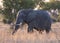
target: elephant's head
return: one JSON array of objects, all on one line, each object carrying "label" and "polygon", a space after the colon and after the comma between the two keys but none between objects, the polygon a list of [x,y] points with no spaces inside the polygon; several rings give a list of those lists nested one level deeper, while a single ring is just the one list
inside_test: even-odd
[{"label": "elephant's head", "polygon": [[30,13],[31,9],[27,10],[23,9],[23,10],[18,11],[16,20],[15,27],[12,34],[13,34],[20,28],[18,27],[22,27],[25,21],[28,14]]}]

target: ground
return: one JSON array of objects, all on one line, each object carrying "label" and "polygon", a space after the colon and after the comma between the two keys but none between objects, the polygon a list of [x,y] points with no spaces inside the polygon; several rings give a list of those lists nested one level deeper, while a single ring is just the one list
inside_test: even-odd
[{"label": "ground", "polygon": [[33,33],[27,33],[27,25],[25,24],[22,29],[20,29],[13,35],[11,34],[12,30],[10,29],[10,25],[2,23],[1,21],[0,24],[0,43],[60,43],[60,22],[53,23],[51,29],[52,27],[52,31],[48,34],[47,35],[44,31],[42,34],[39,34],[39,32],[35,30],[34,31]]}]

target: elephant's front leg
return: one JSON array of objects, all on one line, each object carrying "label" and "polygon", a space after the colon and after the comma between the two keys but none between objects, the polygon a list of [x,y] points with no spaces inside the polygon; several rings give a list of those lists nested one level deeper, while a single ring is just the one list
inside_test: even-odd
[{"label": "elephant's front leg", "polygon": [[29,33],[33,32],[33,26],[32,25],[28,25],[28,33],[31,32]]}]

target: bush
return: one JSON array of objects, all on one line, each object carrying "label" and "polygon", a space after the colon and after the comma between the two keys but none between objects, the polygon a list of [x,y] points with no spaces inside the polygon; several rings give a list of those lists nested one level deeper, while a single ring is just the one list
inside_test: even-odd
[{"label": "bush", "polygon": [[60,14],[57,19],[58,22],[60,22]]},{"label": "bush", "polygon": [[[4,18],[7,19],[14,21],[16,19],[16,15],[19,10],[22,9],[26,9],[35,7],[34,6],[34,1],[30,0],[3,0],[3,5],[4,9],[3,7],[2,12],[4,14]],[[5,21],[7,20],[2,20]],[[13,11],[13,9],[14,9],[14,10]]]},{"label": "bush", "polygon": [[13,22],[11,20],[7,19],[3,19],[3,23],[7,24],[11,24]]}]

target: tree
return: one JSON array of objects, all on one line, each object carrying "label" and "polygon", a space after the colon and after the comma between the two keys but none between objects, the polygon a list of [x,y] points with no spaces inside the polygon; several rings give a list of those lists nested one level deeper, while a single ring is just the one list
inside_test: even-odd
[{"label": "tree", "polygon": [[19,10],[22,9],[27,9],[31,8],[31,9],[38,5],[41,6],[38,8],[42,7],[40,8],[47,10],[52,9],[56,9],[56,8],[60,9],[60,2],[56,1],[48,3],[46,3],[41,0],[3,0],[3,5],[4,9],[3,7],[2,12],[4,15],[4,19],[7,19],[13,21],[16,19],[16,15]]},{"label": "tree", "polygon": [[32,0],[3,0],[3,7],[4,7],[2,11],[3,15],[4,13],[4,18],[9,20],[14,21],[16,19],[16,15],[18,11],[18,10],[23,9],[33,8],[34,4],[34,1]]},{"label": "tree", "polygon": [[44,5],[43,9],[51,10],[49,9],[60,9],[60,1],[52,1],[54,2],[49,2],[45,3],[45,7]]},{"label": "tree", "polygon": [[43,1],[44,0],[34,0],[35,4],[35,7],[39,7],[37,9],[43,8],[45,4]]}]

